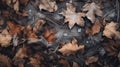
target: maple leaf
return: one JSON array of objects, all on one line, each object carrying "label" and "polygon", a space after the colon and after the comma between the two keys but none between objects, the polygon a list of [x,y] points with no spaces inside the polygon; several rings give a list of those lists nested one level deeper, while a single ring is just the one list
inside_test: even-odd
[{"label": "maple leaf", "polygon": [[69,3],[67,3],[66,6],[67,6],[67,10],[61,13],[61,14],[65,16],[65,22],[69,22],[69,26],[70,30],[75,24],[81,25],[79,26],[84,26],[84,21],[82,17],[84,17],[85,14],[83,13],[79,13],[81,12],[77,13],[75,11],[75,7],[73,7],[73,5]]},{"label": "maple leaf", "polygon": [[58,7],[57,6],[55,1],[47,0],[40,0],[39,10],[40,9],[41,10],[42,9],[47,10],[51,12],[56,11]]},{"label": "maple leaf", "polygon": [[6,29],[5,28],[2,32],[1,34],[0,32],[0,44],[2,47],[6,47],[9,46],[12,39],[12,37]]},{"label": "maple leaf", "polygon": [[103,30],[103,35],[111,39],[113,37],[120,38],[120,32],[118,30],[117,32],[118,24],[117,23],[111,22],[112,23],[108,23],[105,27],[104,32]]},{"label": "maple leaf", "polygon": [[71,43],[68,43],[63,46],[63,47],[58,50],[59,51],[63,54],[65,55],[69,55],[79,50],[84,48],[84,45],[82,45],[78,46],[77,41],[76,39],[73,39]]},{"label": "maple leaf", "polygon": [[83,11],[88,11],[86,14],[87,18],[90,20],[91,20],[92,23],[94,23],[96,19],[95,20],[95,15],[100,16],[104,15],[103,14],[103,13],[98,5],[93,2],[92,3],[88,3],[83,6]]}]

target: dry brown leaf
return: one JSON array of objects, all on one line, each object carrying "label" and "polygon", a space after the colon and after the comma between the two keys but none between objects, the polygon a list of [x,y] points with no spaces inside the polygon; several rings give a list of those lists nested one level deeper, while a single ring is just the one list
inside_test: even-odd
[{"label": "dry brown leaf", "polygon": [[75,52],[79,50],[84,49],[84,45],[82,45],[78,46],[77,41],[76,39],[73,39],[71,43],[68,43],[63,46],[63,47],[58,50],[59,51],[63,54],[65,55],[69,55],[74,53]]},{"label": "dry brown leaf", "polygon": [[120,60],[120,53],[119,51],[117,58],[118,56],[119,62]]},{"label": "dry brown leaf", "polygon": [[57,6],[55,1],[49,0],[40,0],[39,10],[40,9],[41,10],[42,9],[47,10],[51,12],[56,11],[58,7]]},{"label": "dry brown leaf", "polygon": [[69,22],[69,26],[70,30],[75,24],[81,25],[79,26],[84,26],[84,21],[82,17],[84,17],[85,14],[83,13],[79,13],[81,12],[77,13],[75,12],[75,8],[72,4],[68,3],[65,5],[67,6],[67,10],[60,14],[63,14],[65,17],[65,22]]},{"label": "dry brown leaf", "polygon": [[12,37],[6,29],[5,28],[2,32],[1,34],[0,32],[0,44],[2,47],[6,47],[9,46],[12,39]]},{"label": "dry brown leaf", "polygon": [[16,60],[26,58],[30,56],[30,52],[28,48],[24,46],[20,48],[19,48],[14,58],[14,60]]},{"label": "dry brown leaf", "polygon": [[28,0],[20,0],[20,3],[24,5],[28,5],[26,4],[30,1]]},{"label": "dry brown leaf", "polygon": [[95,15],[100,16],[104,15],[103,14],[99,6],[93,2],[91,3],[86,3],[83,7],[83,11],[88,11],[86,14],[87,18],[90,20],[91,20],[92,23],[94,23],[96,19],[95,20]]},{"label": "dry brown leaf", "polygon": [[46,27],[44,34],[43,32],[43,36],[48,42],[48,44],[54,43],[52,42],[55,41],[56,38],[54,29],[47,29]]},{"label": "dry brown leaf", "polygon": [[59,63],[62,64],[63,67],[70,67],[70,65],[68,61],[63,59],[59,59]]},{"label": "dry brown leaf", "polygon": [[28,40],[33,41],[37,41],[38,40],[38,36],[34,33],[37,33],[32,30],[33,28],[29,25],[28,25],[25,30],[24,33],[27,35],[28,39]]},{"label": "dry brown leaf", "polygon": [[0,54],[0,67],[12,67],[10,58],[6,56]]},{"label": "dry brown leaf", "polygon": [[100,32],[101,26],[101,25],[98,19],[96,19],[95,23],[91,26],[93,27],[87,28],[86,33],[86,34],[90,34],[94,35]]},{"label": "dry brown leaf", "polygon": [[98,19],[97,19],[93,25],[91,29],[92,31],[92,35],[93,35],[100,32],[101,26],[101,25]]},{"label": "dry brown leaf", "polygon": [[35,24],[34,28],[33,26],[33,31],[36,32],[38,31],[36,30],[39,30],[43,25],[44,23],[45,25],[45,21],[43,20],[38,20]]},{"label": "dry brown leaf", "polygon": [[8,5],[10,5],[12,1],[13,0],[5,0],[5,3]]},{"label": "dry brown leaf", "polygon": [[73,62],[73,67],[82,67],[80,66],[75,62]]},{"label": "dry brown leaf", "polygon": [[8,23],[9,31],[12,36],[16,33],[20,34],[20,32],[25,28],[23,26],[12,23],[14,22],[9,21]]},{"label": "dry brown leaf", "polygon": [[103,35],[111,39],[113,37],[120,39],[120,32],[118,30],[117,32],[118,24],[117,23],[111,22],[112,23],[108,23],[105,27],[104,32],[103,30]]},{"label": "dry brown leaf", "polygon": [[38,59],[34,58],[30,58],[30,60],[29,64],[30,64],[34,67],[40,67],[40,61]]},{"label": "dry brown leaf", "polygon": [[19,11],[19,0],[13,0],[13,3],[15,3],[13,7],[15,11]]},{"label": "dry brown leaf", "polygon": [[89,65],[91,63],[99,61],[98,60],[98,56],[93,56],[91,57],[90,57],[85,61],[86,65]]}]

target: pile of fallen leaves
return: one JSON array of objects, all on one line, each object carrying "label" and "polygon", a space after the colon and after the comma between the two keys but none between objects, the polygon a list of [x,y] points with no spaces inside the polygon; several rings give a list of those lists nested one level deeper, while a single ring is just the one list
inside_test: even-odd
[{"label": "pile of fallen leaves", "polygon": [[120,67],[120,1],[118,0],[0,0],[0,67]]}]

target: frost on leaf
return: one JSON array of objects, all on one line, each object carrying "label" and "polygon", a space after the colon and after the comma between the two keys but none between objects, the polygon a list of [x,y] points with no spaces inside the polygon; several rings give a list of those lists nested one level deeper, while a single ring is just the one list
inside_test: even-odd
[{"label": "frost on leaf", "polygon": [[105,30],[103,31],[103,35],[109,38],[116,37],[114,38],[119,38],[120,40],[120,32],[116,30],[118,29],[118,28],[118,24],[113,22],[112,22],[110,23],[109,23],[105,26]]},{"label": "frost on leaf", "polygon": [[94,3],[88,3],[83,6],[83,11],[88,11],[86,14],[87,18],[90,20],[91,20],[92,23],[94,23],[96,19],[95,16],[95,15],[100,16],[102,16],[103,13],[98,5],[93,2]]},{"label": "frost on leaf", "polygon": [[64,46],[57,51],[59,51],[63,54],[65,55],[69,55],[79,50],[84,49],[84,45],[82,45],[78,46],[77,41],[76,39],[73,39],[71,43],[64,44]]},{"label": "frost on leaf", "polygon": [[57,6],[55,1],[47,0],[40,0],[40,2],[39,9],[42,10],[40,9],[48,10],[50,12],[56,11],[57,10]]},{"label": "frost on leaf", "polygon": [[6,47],[9,46],[12,39],[12,37],[6,29],[5,28],[2,32],[1,34],[0,32],[0,44],[2,47]]},{"label": "frost on leaf", "polygon": [[84,13],[77,13],[75,12],[75,8],[72,4],[68,3],[65,5],[67,6],[67,10],[62,13],[65,17],[65,22],[69,22],[69,26],[70,30],[75,24],[81,25],[79,26],[84,26],[84,21],[82,17],[84,17]]}]

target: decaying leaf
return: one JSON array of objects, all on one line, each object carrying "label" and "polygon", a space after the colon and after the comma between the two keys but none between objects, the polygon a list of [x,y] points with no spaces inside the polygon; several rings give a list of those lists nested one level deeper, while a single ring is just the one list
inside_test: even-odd
[{"label": "decaying leaf", "polygon": [[73,67],[82,67],[80,66],[75,62],[73,62]]},{"label": "decaying leaf", "polygon": [[30,64],[34,67],[40,67],[40,61],[38,59],[34,58],[30,58],[30,60],[29,64]]},{"label": "decaying leaf", "polygon": [[92,33],[91,34],[93,35],[99,33],[101,28],[101,25],[98,19],[96,19],[95,23],[91,26],[93,27],[91,27],[86,30],[86,34]]},{"label": "decaying leaf", "polygon": [[79,13],[81,12],[77,13],[75,11],[76,9],[75,8],[72,4],[68,3],[65,5],[67,6],[67,10],[62,13],[61,14],[65,16],[65,22],[69,22],[69,26],[70,30],[75,24],[81,25],[79,26],[84,26],[84,21],[82,17],[84,17],[85,14],[83,13]]},{"label": "decaying leaf", "polygon": [[0,67],[12,67],[10,58],[4,55],[1,55],[0,53]]},{"label": "decaying leaf", "polygon": [[43,20],[38,20],[35,24],[34,28],[33,26],[33,31],[36,32],[38,31],[36,30],[39,30],[43,25],[44,23],[45,25],[45,21]]},{"label": "decaying leaf", "polygon": [[93,35],[100,32],[101,26],[101,25],[98,19],[97,19],[93,25],[91,29],[92,31],[92,35]]},{"label": "decaying leaf", "polygon": [[50,29],[46,28],[44,34],[43,32],[43,36],[48,42],[48,44],[54,43],[52,42],[55,41],[56,38],[54,29]]},{"label": "decaying leaf", "polygon": [[58,50],[59,51],[63,54],[65,55],[69,55],[74,53],[75,52],[79,50],[84,49],[84,45],[82,45],[78,46],[77,41],[76,39],[73,39],[71,43],[68,43],[63,46],[63,47]]},{"label": "decaying leaf", "polygon": [[120,60],[120,53],[119,51],[117,58],[118,56],[119,62]]},{"label": "decaying leaf", "polygon": [[97,62],[98,58],[98,56],[93,56],[91,57],[90,57],[85,61],[86,65],[89,65],[90,63]]},{"label": "decaying leaf", "polygon": [[12,37],[6,29],[5,28],[2,32],[1,34],[0,32],[0,44],[2,47],[6,47],[9,46],[12,39]]},{"label": "decaying leaf", "polygon": [[96,3],[92,2],[93,3],[88,3],[83,6],[83,11],[88,11],[86,14],[87,18],[90,20],[91,20],[92,23],[94,23],[96,19],[95,20],[95,15],[100,16],[104,15],[103,14],[100,8]]},{"label": "decaying leaf", "polygon": [[31,51],[28,47],[22,46],[24,47],[19,48],[17,52],[14,57],[14,60],[17,61],[19,59],[27,58],[27,57],[31,56]]},{"label": "decaying leaf", "polygon": [[118,30],[117,32],[118,24],[117,23],[111,22],[112,23],[108,23],[105,27],[104,32],[103,30],[103,35],[111,39],[113,37],[118,38],[119,40],[120,36],[120,32]]},{"label": "decaying leaf", "polygon": [[47,10],[51,12],[56,11],[58,7],[57,6],[55,1],[49,0],[40,0],[40,6],[39,4],[40,11],[42,9]]},{"label": "decaying leaf", "polygon": [[28,0],[19,0],[21,4],[26,5],[28,5],[26,4],[30,1]]},{"label": "decaying leaf", "polygon": [[59,59],[59,63],[62,64],[63,67],[70,67],[69,62],[68,61],[63,59]]},{"label": "decaying leaf", "polygon": [[10,21],[8,23],[9,31],[12,36],[16,33],[20,34],[20,32],[25,28],[23,26],[19,25],[16,24]]},{"label": "decaying leaf", "polygon": [[37,37],[36,32],[34,32],[32,27],[29,25],[27,26],[26,26],[24,30],[24,34],[26,35],[28,40],[33,42],[38,40],[38,35]]}]

